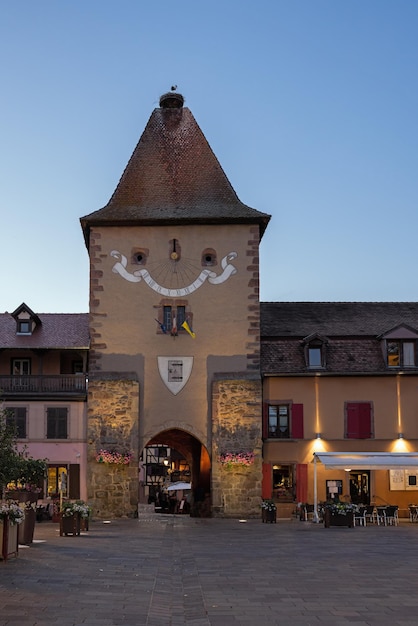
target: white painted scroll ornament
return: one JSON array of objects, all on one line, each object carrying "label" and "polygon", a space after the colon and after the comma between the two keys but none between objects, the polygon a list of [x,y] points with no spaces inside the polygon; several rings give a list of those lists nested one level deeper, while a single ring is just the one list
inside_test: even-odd
[{"label": "white painted scroll ornament", "polygon": [[218,275],[214,272],[208,269],[203,270],[195,280],[187,286],[173,289],[165,287],[159,284],[154,280],[146,269],[137,270],[132,273],[127,271],[127,258],[123,254],[116,250],[112,250],[110,254],[113,258],[118,259],[111,271],[116,273],[129,282],[139,282],[142,280],[152,289],[156,292],[167,297],[179,297],[187,295],[193,292],[203,285],[206,280],[210,283],[216,285],[224,282],[238,271],[230,262],[238,256],[236,252],[231,252],[221,259],[222,273]]}]

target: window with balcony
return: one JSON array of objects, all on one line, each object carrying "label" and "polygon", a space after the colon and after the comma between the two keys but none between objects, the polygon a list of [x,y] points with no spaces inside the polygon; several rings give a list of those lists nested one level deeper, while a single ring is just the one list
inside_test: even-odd
[{"label": "window with balcony", "polygon": [[27,411],[26,407],[7,407],[6,412],[6,424],[9,426],[14,428],[19,439],[25,439],[27,436],[27,430],[26,421]]},{"label": "window with balcony", "polygon": [[18,376],[26,376],[31,374],[31,363],[30,359],[14,358],[16,359],[12,359],[12,374]]},{"label": "window with balcony", "polygon": [[47,407],[47,439],[67,439],[68,435],[68,408],[64,407]]}]

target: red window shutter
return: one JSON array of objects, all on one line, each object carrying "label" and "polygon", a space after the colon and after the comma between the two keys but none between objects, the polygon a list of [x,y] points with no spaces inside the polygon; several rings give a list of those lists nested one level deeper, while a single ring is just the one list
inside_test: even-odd
[{"label": "red window shutter", "polygon": [[268,437],[268,403],[263,403],[262,411],[263,415],[262,416],[262,435],[263,439],[267,439]]},{"label": "red window shutter", "polygon": [[296,464],[296,494],[297,502],[307,503],[308,481],[308,464]]},{"label": "red window shutter", "polygon": [[347,422],[346,431],[346,437],[349,438],[363,439],[370,438],[372,434],[371,429],[371,407],[370,403],[347,403],[346,410],[347,417],[346,422]]},{"label": "red window shutter", "polygon": [[370,438],[372,434],[371,430],[371,407],[370,403],[361,403],[359,406],[359,438],[363,439]]},{"label": "red window shutter", "polygon": [[347,403],[346,408],[346,438],[359,438],[359,412],[358,403]]},{"label": "red window shutter", "polygon": [[291,438],[295,438],[304,439],[303,409],[303,404],[293,404],[292,407]]},{"label": "red window shutter", "polygon": [[80,465],[76,464],[70,464],[69,469],[69,498],[74,499],[80,499]]},{"label": "red window shutter", "polygon": [[262,463],[262,498],[267,499],[271,499],[273,490],[272,485],[272,469],[270,463]]}]

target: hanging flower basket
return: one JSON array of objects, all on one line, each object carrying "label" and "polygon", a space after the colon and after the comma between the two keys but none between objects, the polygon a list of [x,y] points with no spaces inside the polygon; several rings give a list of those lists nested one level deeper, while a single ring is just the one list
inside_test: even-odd
[{"label": "hanging flower basket", "polygon": [[237,453],[233,452],[224,452],[219,455],[218,460],[224,467],[229,468],[239,466],[250,466],[254,464],[255,456],[253,452],[246,452],[242,451]]},{"label": "hanging flower basket", "polygon": [[101,449],[96,456],[96,461],[100,463],[112,464],[123,465],[127,465],[131,462],[133,454],[131,452],[123,453]]}]

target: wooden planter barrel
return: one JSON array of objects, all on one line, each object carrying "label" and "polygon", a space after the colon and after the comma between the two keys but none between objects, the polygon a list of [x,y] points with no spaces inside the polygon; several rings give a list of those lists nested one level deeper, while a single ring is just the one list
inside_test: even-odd
[{"label": "wooden planter barrel", "polygon": [[324,527],[328,528],[332,526],[346,526],[350,528],[354,527],[354,512],[347,512],[346,514],[334,513],[331,511],[326,509],[324,512]]},{"label": "wooden planter barrel", "polygon": [[30,507],[25,509],[25,517],[23,521],[18,528],[18,533],[19,543],[22,545],[29,545],[33,542],[35,526],[36,516],[35,510]]},{"label": "wooden planter barrel", "polygon": [[60,536],[66,535],[80,536],[81,526],[81,517],[79,513],[76,513],[70,516],[64,516],[60,513]]},{"label": "wooden planter barrel", "polygon": [[18,557],[18,524],[11,524],[8,515],[0,520],[0,557],[6,561],[9,557]]},{"label": "wooden planter barrel", "polygon": [[33,543],[36,517],[36,511],[29,505],[37,503],[38,498],[38,494],[35,492],[17,490],[7,491],[7,498],[11,500],[17,501],[20,503],[25,503],[25,517],[23,521],[19,526],[18,531],[18,540],[21,545],[29,545]]},{"label": "wooden planter barrel", "polygon": [[275,510],[270,511],[265,509],[262,509],[262,522],[265,523],[276,523],[277,511]]}]

